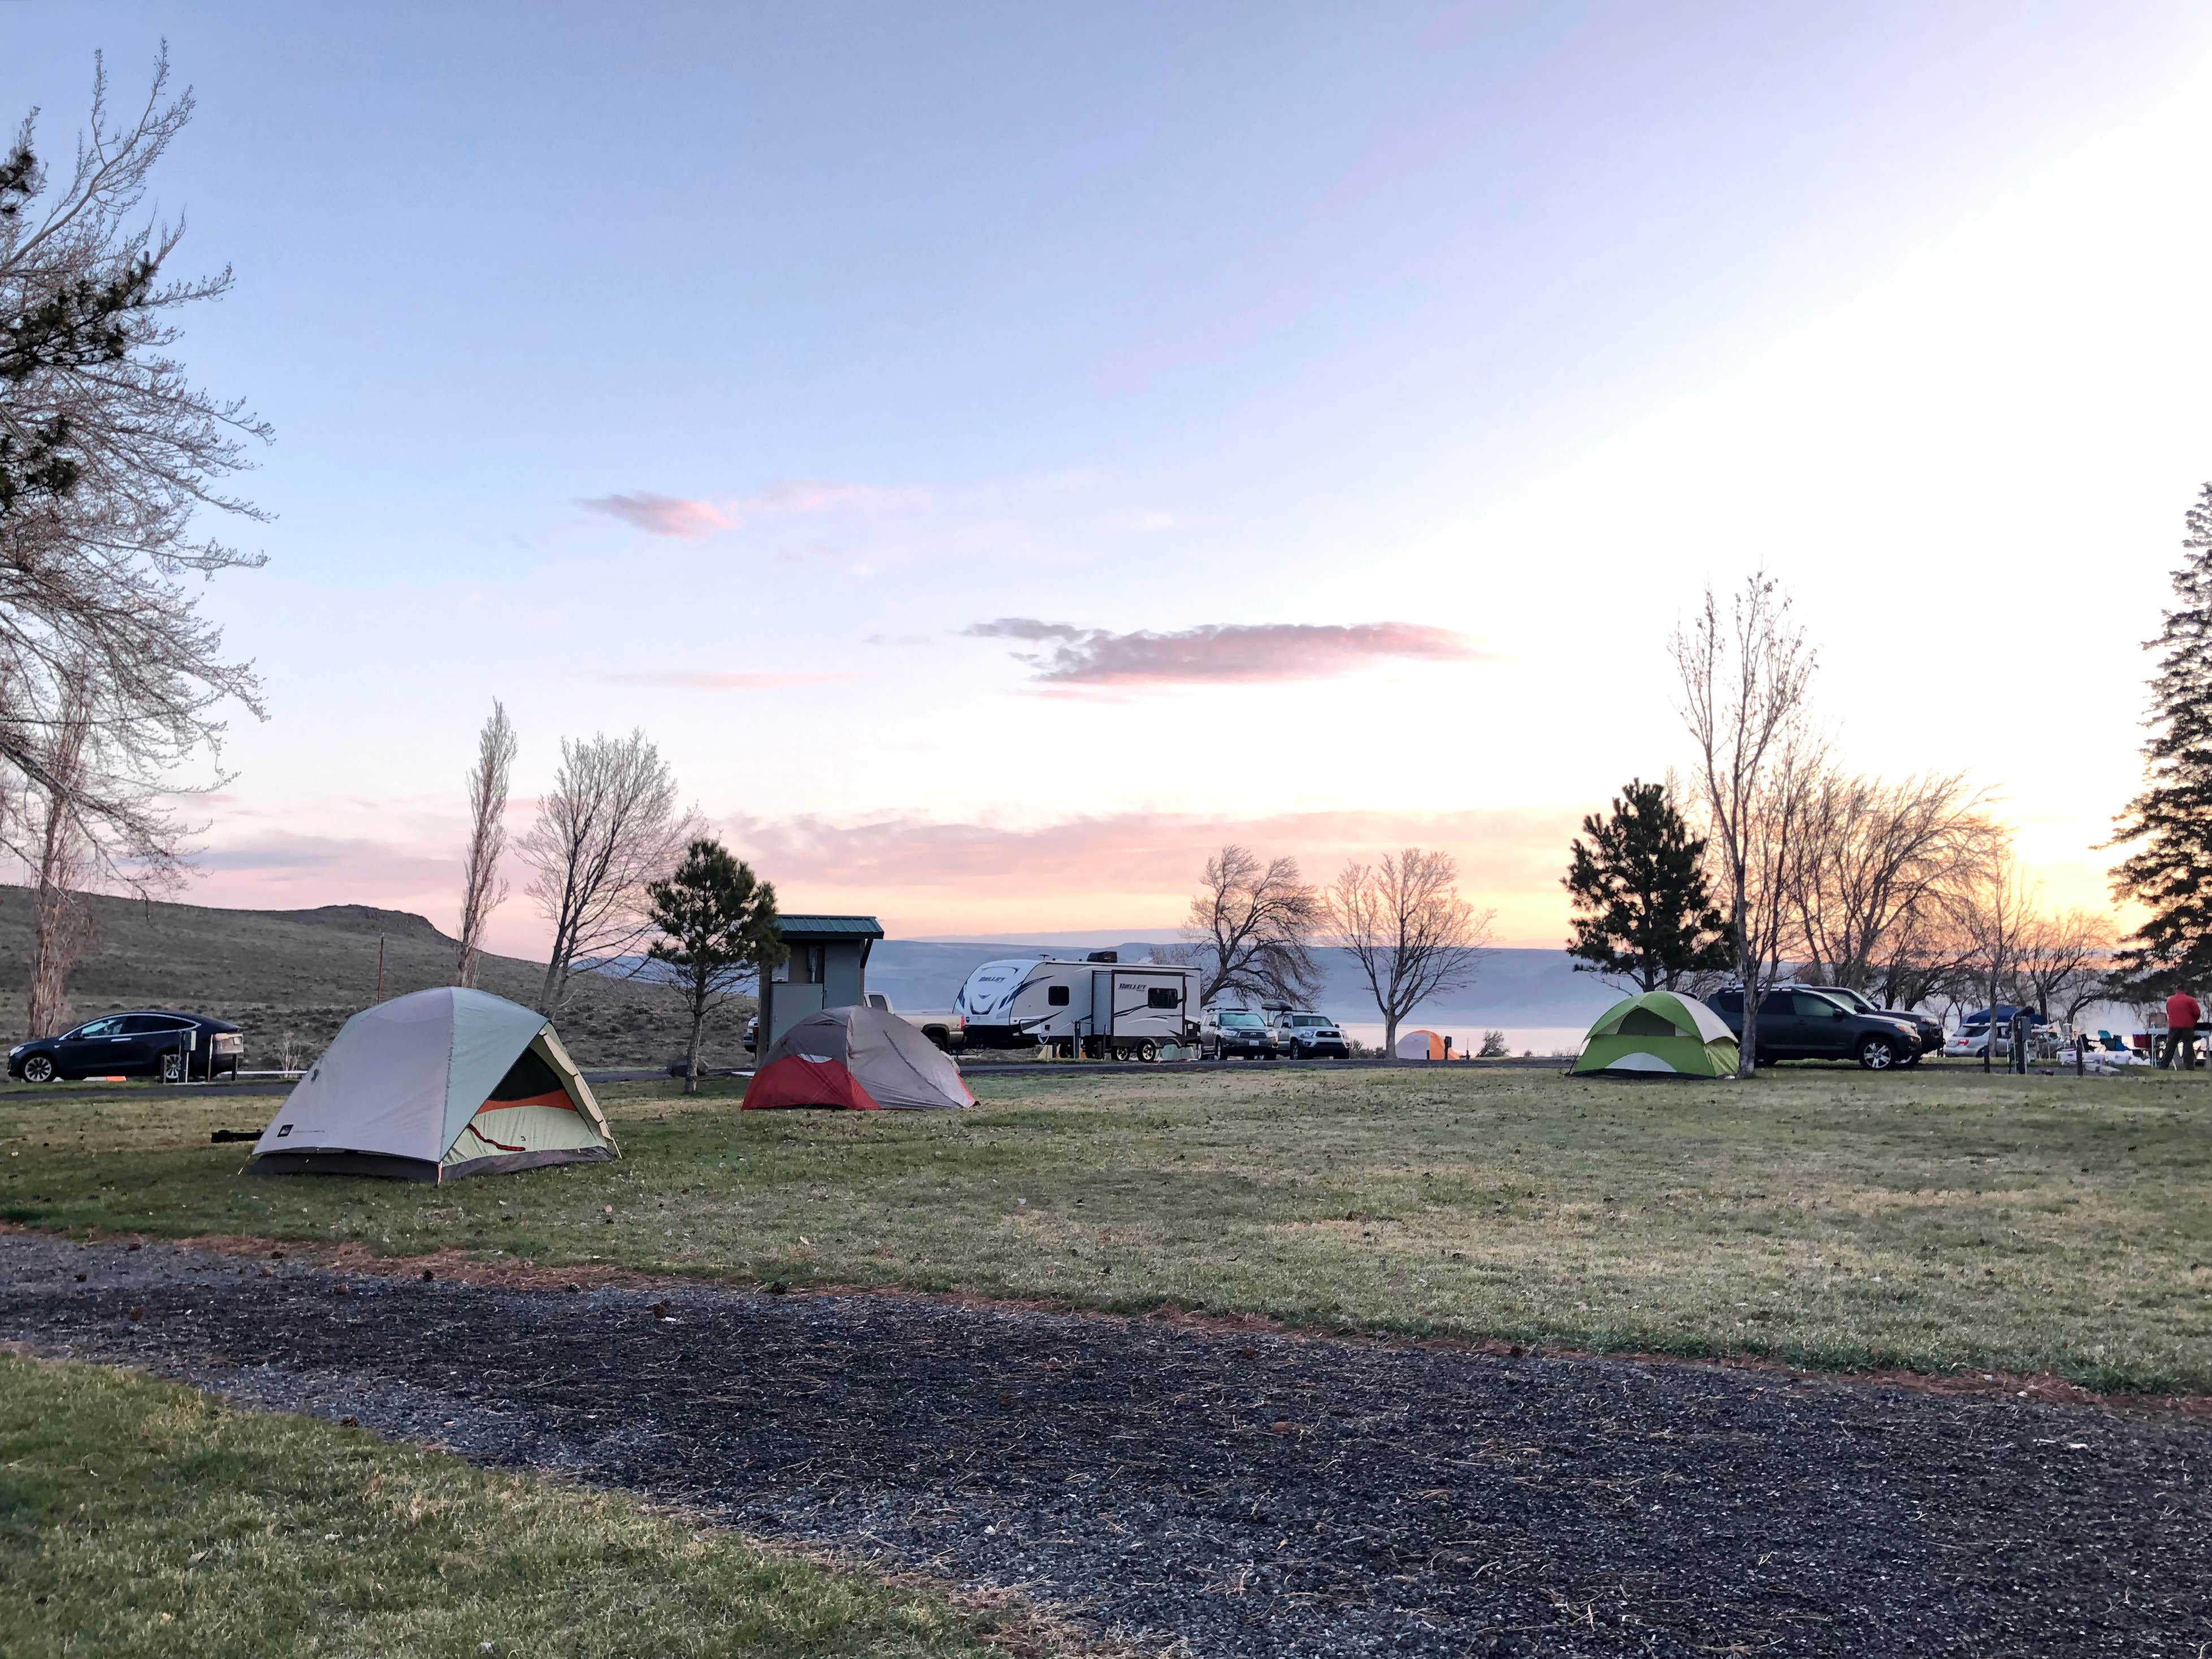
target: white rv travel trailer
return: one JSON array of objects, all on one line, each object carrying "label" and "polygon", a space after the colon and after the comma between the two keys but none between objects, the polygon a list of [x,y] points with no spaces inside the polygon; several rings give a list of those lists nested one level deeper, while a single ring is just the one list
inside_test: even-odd
[{"label": "white rv travel trailer", "polygon": [[1197,969],[1158,963],[1120,964],[1115,951],[1099,951],[1082,960],[1018,958],[986,963],[972,973],[956,1001],[968,1048],[1009,1048],[1043,1042],[1062,1054],[1153,1060],[1164,1044],[1193,1042],[1198,1030],[1200,975]]}]

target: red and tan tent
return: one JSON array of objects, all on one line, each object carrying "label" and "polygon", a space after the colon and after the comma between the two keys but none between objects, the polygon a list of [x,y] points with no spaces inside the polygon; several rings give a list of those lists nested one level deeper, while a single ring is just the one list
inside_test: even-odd
[{"label": "red and tan tent", "polygon": [[920,1031],[896,1015],[864,1006],[824,1009],[794,1024],[770,1047],[745,1093],[741,1109],[819,1108],[853,1109],[948,1109],[975,1103],[956,1065]]}]

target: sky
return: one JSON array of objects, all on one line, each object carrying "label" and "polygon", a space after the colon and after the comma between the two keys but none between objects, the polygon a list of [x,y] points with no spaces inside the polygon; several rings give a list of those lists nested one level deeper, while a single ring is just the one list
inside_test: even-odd
[{"label": "sky", "polygon": [[[1626,781],[1687,763],[1666,641],[1705,587],[1776,575],[1820,653],[1816,709],[1850,764],[1881,775],[1966,769],[1996,796],[2051,903],[2105,904],[2110,820],[2136,785],[2144,675],[2188,503],[2212,471],[2212,312],[2206,307],[2212,12],[2185,4],[1430,5],[0,4],[0,117],[39,106],[42,143],[59,154],[84,120],[95,50],[127,100],[164,41],[199,111],[156,177],[160,211],[187,219],[180,269],[234,268],[233,294],[186,322],[186,364],[276,426],[243,490],[275,516],[228,532],[269,562],[214,581],[203,604],[266,680],[267,719],[234,718],[189,897],[235,906],[380,903],[455,922],[468,759],[495,697],[520,730],[512,828],[523,831],[568,738],[642,728],[671,759],[687,799],[799,910],[866,911],[902,936],[1170,929],[1210,849],[1233,839],[1320,876],[1404,844],[1449,848],[1502,945],[1560,942],[1567,840]],[[548,934],[516,872],[492,941],[526,953]]]}]

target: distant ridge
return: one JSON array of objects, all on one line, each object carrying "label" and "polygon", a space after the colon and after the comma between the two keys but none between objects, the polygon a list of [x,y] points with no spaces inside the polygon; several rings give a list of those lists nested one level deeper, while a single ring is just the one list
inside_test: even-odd
[{"label": "distant ridge", "polygon": [[458,952],[459,943],[419,914],[346,904],[295,910],[249,911],[236,914],[263,915],[271,920],[357,933],[416,939],[440,943]]},{"label": "distant ridge", "polygon": [[[452,982],[459,945],[428,920],[415,913],[352,903],[287,910],[244,909],[88,895],[94,938],[69,987],[76,1018],[119,1006],[179,1006],[238,1020],[248,1031],[248,1066],[258,1067],[312,1058],[348,1017],[377,1000],[380,941],[384,999]],[[575,989],[560,1022],[563,1039],[581,1063],[592,1066],[664,1063],[682,1047],[682,1024],[671,995],[657,988],[593,977]],[[32,895],[22,888],[0,886],[0,1032],[21,1036],[33,932]],[[485,956],[477,974],[478,988],[526,1006],[535,1006],[543,988],[544,964],[501,956]],[[735,1063],[737,1030],[714,1032],[710,1052],[714,1064]]]}]

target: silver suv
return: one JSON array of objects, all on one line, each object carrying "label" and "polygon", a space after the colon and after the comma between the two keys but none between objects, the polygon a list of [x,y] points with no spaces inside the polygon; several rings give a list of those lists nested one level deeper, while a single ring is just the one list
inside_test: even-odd
[{"label": "silver suv", "polygon": [[1346,1037],[1333,1019],[1312,1012],[1295,1012],[1285,1014],[1279,1024],[1279,1035],[1286,1043],[1291,1058],[1305,1059],[1325,1057],[1348,1058],[1350,1051]]}]

